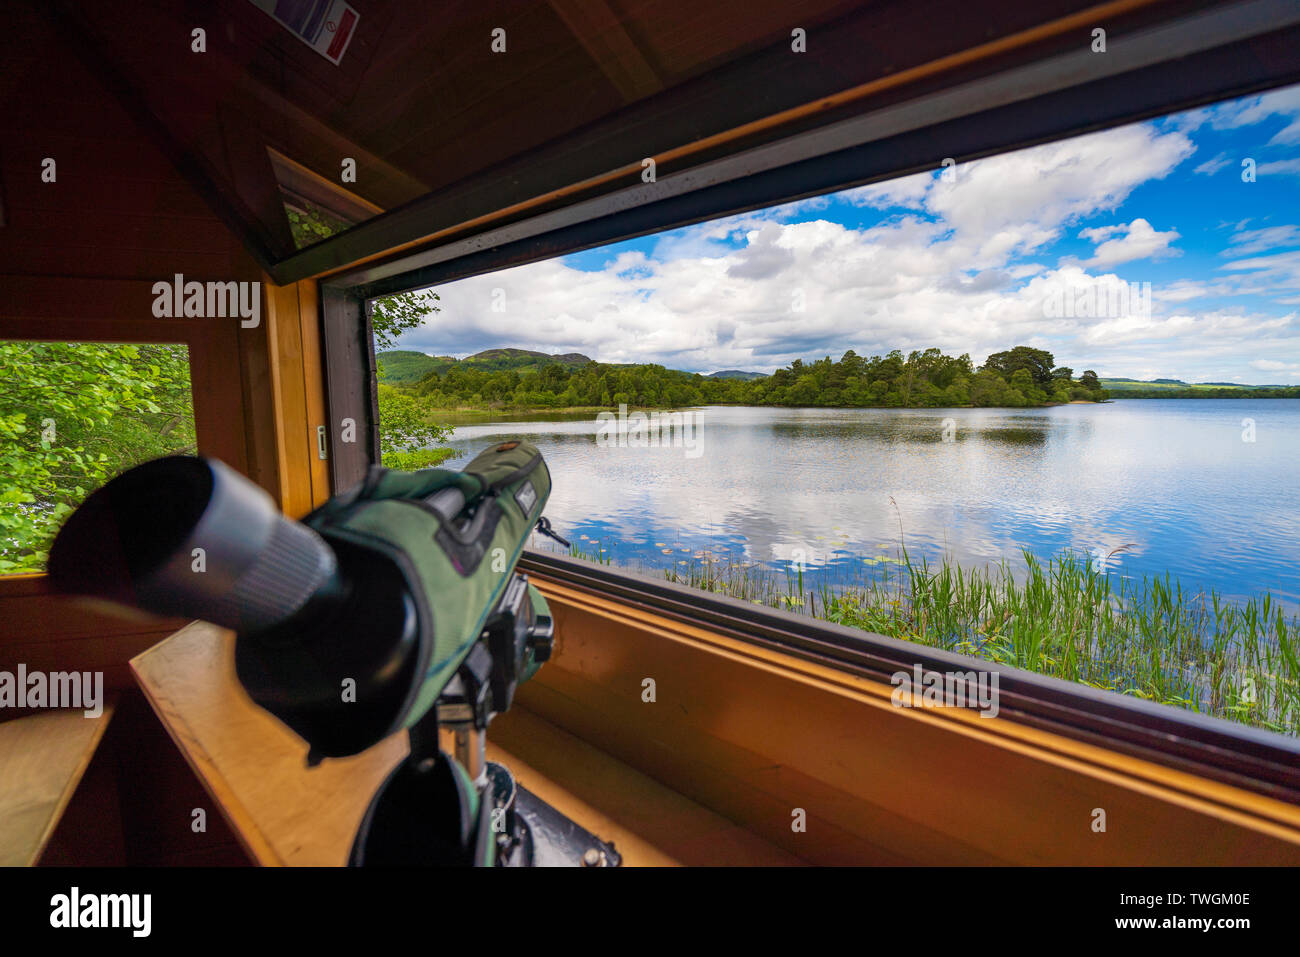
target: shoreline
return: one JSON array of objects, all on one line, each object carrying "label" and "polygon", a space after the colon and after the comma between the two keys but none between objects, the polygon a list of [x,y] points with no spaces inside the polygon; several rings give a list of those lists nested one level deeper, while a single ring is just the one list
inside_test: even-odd
[{"label": "shoreline", "polygon": [[[1021,406],[913,406],[775,405],[720,402],[695,403],[672,406],[642,406],[625,404],[628,411],[647,412],[711,407],[766,409],[865,410],[877,411],[927,410],[931,411],[989,409],[1019,410],[1061,407],[1069,405],[1107,405],[1112,399],[1096,400],[1072,400],[1068,402]],[[461,416],[528,415],[562,414],[566,415],[595,414],[611,411],[609,406],[536,407],[532,406],[502,406],[494,408],[472,407],[433,407],[428,411],[445,415]]]},{"label": "shoreline", "polygon": [[[1165,396],[1112,394],[1105,399],[1095,400],[1072,400],[1068,402],[1021,406],[921,406],[761,405],[721,402],[698,403],[676,406],[637,406],[628,404],[628,410],[648,412],[714,406],[731,408],[841,410],[924,410],[933,411],[986,409],[1009,410],[1041,409],[1080,405],[1108,405],[1120,400],[1131,401],[1187,400],[1191,401],[1224,400],[1240,401],[1253,399],[1271,401],[1300,398],[1296,396],[1280,395],[1273,396],[1173,395]],[[471,407],[435,407],[429,410],[438,414],[469,417],[482,416],[539,415],[556,414],[569,415],[594,414],[611,411],[605,406],[537,407],[502,406],[495,408]]]}]

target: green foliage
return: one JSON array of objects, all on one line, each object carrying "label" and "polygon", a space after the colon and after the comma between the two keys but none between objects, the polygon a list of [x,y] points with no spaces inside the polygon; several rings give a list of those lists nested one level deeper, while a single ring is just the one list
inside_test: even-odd
[{"label": "green foliage", "polygon": [[901,546],[895,553],[864,557],[843,580],[808,591],[801,575],[707,554],[662,571],[669,580],[777,608],[797,610],[834,623],[1292,735],[1300,735],[1300,620],[1267,592],[1239,602],[1227,601],[1211,590],[1186,588],[1170,576],[1113,576],[1082,557],[1067,553],[1044,562],[1025,550],[1022,569],[1003,563],[970,569],[945,560],[936,565],[913,560]]},{"label": "green foliage", "polygon": [[[597,363],[577,354],[553,357],[521,350],[492,350],[459,361],[445,357],[417,359],[410,353],[396,353],[404,385],[434,408],[534,408],[607,407],[622,403],[643,407],[668,407],[703,404],[727,404],[817,407],[886,407],[1039,406],[1076,399],[1100,400],[1105,391],[1088,390],[1067,377],[1053,374],[1051,354],[1030,349],[1050,370],[1041,384],[1024,362],[1006,376],[987,365],[977,371],[968,355],[952,358],[933,348],[904,355],[899,351],[864,359],[849,349],[837,363],[828,357],[806,364],[800,359],[768,376],[751,379],[703,376],[654,365],[613,365]],[[411,385],[408,377],[423,364],[430,370]]]},{"label": "green foliage", "polygon": [[[428,448],[449,439],[451,427],[440,426],[430,421],[428,404],[418,402],[411,393],[382,383],[385,376],[385,363],[378,360],[378,399],[381,463],[390,468],[410,470],[432,467],[454,455],[454,450]],[[391,348],[404,331],[419,327],[426,318],[439,311],[437,294],[425,291],[405,293],[376,299],[369,303],[371,325],[377,354],[394,355],[379,351]],[[398,356],[410,355],[399,351]]]},{"label": "green foliage", "polygon": [[1140,399],[1163,398],[1192,399],[1253,399],[1300,398],[1300,386],[1253,386],[1234,384],[1196,384],[1157,382],[1137,382],[1125,380],[1101,380],[1107,392],[1114,397]]},{"label": "green foliage", "polygon": [[436,368],[444,368],[457,362],[449,357],[433,357],[421,352],[406,350],[390,350],[377,353],[377,365],[381,371],[380,382],[399,385],[415,383]]},{"label": "green foliage", "polygon": [[381,353],[378,357],[383,363],[383,381],[395,384],[407,384],[416,382],[434,372],[443,373],[456,366],[469,367],[489,372],[513,369],[521,374],[529,371],[538,372],[546,365],[556,363],[571,369],[581,369],[593,360],[578,353],[555,355],[520,349],[490,349],[459,360],[448,356],[430,356],[423,353],[405,350],[394,350]]},{"label": "green foliage", "polygon": [[1192,383],[1171,379],[1137,380],[1124,378],[1102,378],[1099,383],[1115,397],[1134,398],[1300,398],[1300,386],[1255,385],[1227,382]]},{"label": "green foliage", "polygon": [[431,467],[453,456],[454,449],[433,449],[427,447],[447,441],[452,431],[450,427],[437,425],[430,420],[428,408],[409,393],[387,385],[379,385],[379,422],[381,461],[384,466],[404,470],[413,470]]},{"label": "green foliage", "polygon": [[377,356],[377,375],[381,382],[386,379],[386,370],[381,356],[383,350],[390,349],[405,331],[421,326],[426,319],[441,309],[435,304],[441,297],[430,291],[413,291],[371,300],[368,304],[374,345]]},{"label": "green foliage", "polygon": [[[1016,372],[1022,370],[1027,372],[1036,386],[1046,386],[1052,382],[1054,375],[1054,359],[1051,353],[1026,346],[1017,346],[1010,350],[993,354],[988,357],[984,367],[990,369],[1010,381]],[[1068,374],[1068,369],[1057,370]]]},{"label": "green foliage", "polygon": [[392,348],[403,332],[421,326],[425,320],[441,309],[436,304],[440,298],[437,294],[427,290],[403,293],[371,300],[369,304],[371,322],[376,352]]},{"label": "green foliage", "polygon": [[290,227],[292,237],[298,250],[307,247],[348,229],[352,224],[328,213],[309,201],[296,201],[294,205],[285,204],[285,211]]},{"label": "green foliage", "polygon": [[62,521],[89,493],[120,471],[162,455],[194,453],[196,444],[187,351],[183,345],[131,345],[84,343],[0,341],[0,573],[42,571],[50,544]]}]

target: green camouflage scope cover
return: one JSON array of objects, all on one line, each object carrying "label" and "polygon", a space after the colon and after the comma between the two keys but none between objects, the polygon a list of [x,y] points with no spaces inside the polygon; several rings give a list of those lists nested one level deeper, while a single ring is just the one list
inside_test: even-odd
[{"label": "green camouflage scope cover", "polygon": [[[475,457],[461,472],[436,468],[404,473],[373,466],[361,486],[330,501],[303,520],[330,541],[345,541],[381,552],[401,569],[418,607],[421,639],[416,680],[389,734],[411,725],[428,711],[478,639],[490,612],[495,608],[552,490],[549,472],[536,446],[523,440],[498,443]],[[464,533],[443,519],[427,500],[448,487],[459,489],[476,513]],[[541,598],[533,591],[534,605]]]}]

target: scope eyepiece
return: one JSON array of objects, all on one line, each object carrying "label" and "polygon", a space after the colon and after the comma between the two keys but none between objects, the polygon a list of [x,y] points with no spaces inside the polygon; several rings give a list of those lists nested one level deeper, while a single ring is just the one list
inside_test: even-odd
[{"label": "scope eyepiece", "polygon": [[[161,458],[127,470],[94,493],[66,520],[50,551],[49,572],[56,590],[163,615],[202,619],[236,632],[234,672],[250,697],[309,743],[309,760],[354,754],[401,728],[415,726],[435,705],[474,647],[484,646],[484,626],[509,586],[508,614],[494,620],[492,643],[503,659],[497,685],[498,711],[508,705],[515,685],[531,676],[548,649],[549,619],[540,596],[514,579],[514,564],[550,493],[550,477],[539,450],[526,442],[508,442],[481,452],[460,475],[437,469],[408,472],[373,467],[363,483],[325,503],[302,523],[281,516],[269,494],[217,460],[183,456]],[[498,565],[500,555],[516,556],[505,568]]]},{"label": "scope eyepiece", "polygon": [[289,619],[312,598],[340,590],[335,552],[313,529],[281,516],[268,493],[218,460],[174,455],[152,461],[122,473],[90,496],[68,519],[51,547],[48,569],[54,588],[66,593],[93,596],[159,614],[203,619],[244,634],[263,631]]}]

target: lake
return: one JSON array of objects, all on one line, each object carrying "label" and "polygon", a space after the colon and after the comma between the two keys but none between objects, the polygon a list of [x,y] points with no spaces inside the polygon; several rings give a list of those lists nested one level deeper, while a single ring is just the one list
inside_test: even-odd
[{"label": "lake", "polygon": [[[699,419],[693,447],[642,448],[599,444],[594,416],[518,417],[456,426],[451,443],[461,454],[446,467],[458,467],[491,442],[507,436],[526,436],[544,452],[555,483],[547,514],[558,531],[585,552],[603,551],[617,565],[650,570],[709,556],[785,569],[801,559],[808,582],[845,582],[899,549],[900,534],[912,558],[950,558],[969,567],[1006,560],[1022,565],[1021,548],[1047,559],[1067,550],[1090,558],[1104,555],[1112,575],[1170,574],[1186,586],[1212,588],[1237,599],[1267,590],[1295,610],[1300,601],[1300,399],[1270,400],[1126,400],[1035,409],[803,409],[712,407],[691,410]],[[551,543],[537,535],[534,546],[546,549]]]}]

